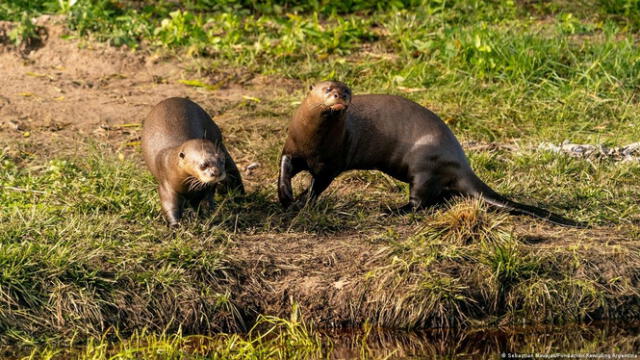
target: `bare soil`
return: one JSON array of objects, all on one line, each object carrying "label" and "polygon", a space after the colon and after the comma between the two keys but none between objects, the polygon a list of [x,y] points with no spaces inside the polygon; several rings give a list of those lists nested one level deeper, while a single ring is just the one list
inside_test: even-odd
[{"label": "bare soil", "polygon": [[[140,138],[140,125],[151,107],[165,98],[175,96],[189,97],[209,111],[224,130],[227,119],[223,116],[226,109],[251,97],[262,98],[276,93],[270,83],[276,80],[234,71],[201,71],[206,61],[197,59],[185,60],[158,52],[117,48],[98,42],[76,40],[67,33],[59,18],[44,16],[37,19],[37,23],[46,29],[44,40],[32,49],[18,49],[0,38],[0,135],[0,144],[16,143],[16,138],[29,138],[29,142],[39,144],[41,150],[58,151],[77,148],[78,144],[86,144],[87,139],[110,144],[123,151],[135,152]],[[188,86],[179,82],[195,79],[218,88],[214,90]],[[287,82],[279,81],[277,88],[280,92],[289,91]],[[0,34],[8,32],[12,23],[1,22]],[[249,164],[238,155],[240,167]]]}]

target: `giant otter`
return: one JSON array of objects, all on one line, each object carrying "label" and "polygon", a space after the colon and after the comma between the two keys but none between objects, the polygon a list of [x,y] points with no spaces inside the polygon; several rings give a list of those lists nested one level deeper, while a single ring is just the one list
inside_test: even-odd
[{"label": "giant otter", "polygon": [[474,174],[460,144],[446,124],[436,115],[421,105],[400,96],[384,95],[353,95],[346,84],[335,81],[325,81],[312,86],[308,95],[295,112],[288,128],[288,136],[282,152],[278,185],[278,193],[281,204],[286,208],[294,199],[290,180],[301,171],[309,171],[313,179],[306,195],[308,200],[314,201],[340,173],[351,169],[370,170],[379,170],[399,180],[410,184],[410,201],[401,209],[410,210],[436,205],[455,195],[468,195],[482,198],[490,205],[517,213],[541,218],[560,225],[582,227],[586,224],[570,220],[546,210],[512,201],[495,192]]},{"label": "giant otter", "polygon": [[223,144],[221,131],[206,112],[198,105],[189,99],[174,97],[163,100],[154,107],[143,122],[142,148],[144,159],[149,169],[157,180],[162,209],[170,225],[176,226],[181,217],[185,201],[196,207],[204,200],[210,207],[213,203],[213,191],[226,192],[233,190],[244,193],[241,176],[233,160]]}]

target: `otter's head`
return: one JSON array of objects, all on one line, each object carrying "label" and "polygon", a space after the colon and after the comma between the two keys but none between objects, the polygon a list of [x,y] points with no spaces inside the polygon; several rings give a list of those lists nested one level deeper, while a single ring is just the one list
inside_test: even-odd
[{"label": "otter's head", "polygon": [[321,107],[323,112],[343,112],[348,108],[351,102],[351,91],[347,85],[341,82],[335,81],[324,81],[311,86],[310,87],[310,91],[308,97],[311,101],[313,105],[317,105]]},{"label": "otter's head", "polygon": [[178,155],[178,166],[190,175],[188,185],[191,187],[195,186],[202,187],[216,183],[223,180],[226,176],[225,167],[225,154],[212,141],[205,139],[193,139],[187,141],[181,145]]}]

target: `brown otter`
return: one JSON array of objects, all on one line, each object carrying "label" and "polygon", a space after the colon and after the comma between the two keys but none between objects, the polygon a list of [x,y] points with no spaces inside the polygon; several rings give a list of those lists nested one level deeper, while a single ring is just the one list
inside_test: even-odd
[{"label": "brown otter", "polygon": [[145,161],[151,172],[159,183],[158,188],[162,208],[170,225],[175,227],[182,215],[185,199],[195,208],[204,200],[209,206],[213,205],[213,191],[226,192],[233,190],[244,193],[241,177],[236,165],[223,144],[221,131],[206,112],[198,105],[189,99],[174,97],[163,100],[154,107],[146,118],[143,125],[142,148]]},{"label": "brown otter", "polygon": [[506,209],[514,213],[535,216],[564,226],[582,227],[586,224],[573,221],[539,208],[514,202],[498,194],[476,176],[469,164],[459,142],[444,122],[432,112],[420,105],[400,96],[384,95],[352,95],[351,90],[343,83],[335,81],[325,81],[312,86],[308,95],[294,114],[288,130],[288,136],[282,152],[278,185],[278,193],[281,204],[286,208],[294,199],[290,180],[301,171],[308,170],[312,176],[312,182],[306,192],[307,200],[315,200],[340,173],[351,169],[370,170],[379,170],[399,180],[410,184],[410,201],[400,209],[409,210],[437,205],[455,195],[469,195],[482,198],[492,206]]}]

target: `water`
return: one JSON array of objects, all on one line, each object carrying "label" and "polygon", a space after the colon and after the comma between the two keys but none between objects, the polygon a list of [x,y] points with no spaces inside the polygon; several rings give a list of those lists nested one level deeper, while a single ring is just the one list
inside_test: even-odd
[{"label": "water", "polygon": [[334,343],[333,357],[337,359],[347,359],[363,357],[373,358],[408,359],[418,358],[473,359],[640,359],[640,323],[625,324],[606,322],[599,322],[586,325],[544,326],[532,327],[477,329],[461,331],[449,329],[443,330],[413,331],[408,332],[371,330],[367,336],[364,332],[336,332],[329,334]]},{"label": "water", "polygon": [[[457,330],[453,329],[415,331],[361,330],[322,332],[323,338],[333,345],[324,348],[330,354],[323,354],[334,359],[546,359],[640,359],[640,322],[626,323],[599,322],[587,325],[577,324],[561,326],[513,327]],[[202,357],[194,356],[194,358],[208,358],[212,356],[217,343],[209,337],[191,336],[176,348],[189,354],[193,354],[194,349],[207,349]],[[29,354],[35,349],[0,348],[0,358],[20,358]],[[57,358],[76,358],[88,351],[82,346],[57,352]],[[156,343],[156,348],[151,347],[145,354],[166,350],[164,346],[172,347],[171,341]],[[146,347],[148,340],[143,340],[140,345],[130,345],[123,354]],[[121,348],[122,343],[104,343],[111,348],[114,354],[128,347]],[[110,358],[106,353],[89,359]],[[91,353],[101,353],[95,349]],[[245,356],[252,355],[250,350]]]}]

